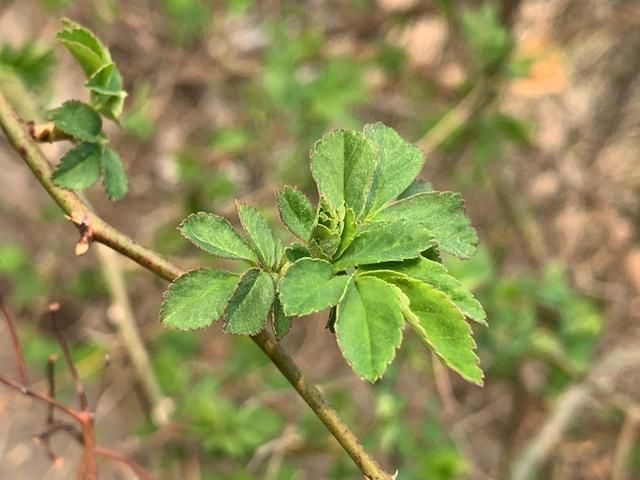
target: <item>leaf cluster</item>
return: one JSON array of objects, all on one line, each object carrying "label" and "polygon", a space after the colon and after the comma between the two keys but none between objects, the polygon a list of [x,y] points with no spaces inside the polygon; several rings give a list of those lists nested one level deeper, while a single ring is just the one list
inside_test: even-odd
[{"label": "leaf cluster", "polygon": [[122,161],[116,151],[109,147],[107,137],[103,130],[103,117],[118,123],[123,110],[124,101],[127,95],[123,88],[122,76],[112,59],[108,49],[88,28],[64,18],[62,30],[57,33],[57,37],[72,55],[83,70],[87,78],[85,85],[90,94],[90,102],[86,103],[76,100],[67,101],[57,108],[48,112],[49,119],[55,124],[55,128],[77,144],[65,154],[53,175],[54,182],[61,187],[77,190],[88,188],[102,175],[104,188],[110,199],[115,200],[121,199],[126,193],[128,187],[126,174]]},{"label": "leaf cluster", "polygon": [[188,217],[179,227],[180,232],[196,246],[216,256],[249,262],[250,267],[241,275],[210,268],[194,270],[177,279],[167,290],[160,317],[167,326],[185,330],[205,327],[220,318],[224,318],[224,330],[230,333],[254,335],[269,325],[281,339],[292,325],[292,318],[330,309],[329,328],[335,335],[344,356],[357,374],[372,382],[382,375],[401,343],[406,323],[444,362],[468,380],[481,384],[483,375],[474,352],[475,345],[467,318],[486,325],[486,315],[479,302],[440,263],[440,251],[465,259],[475,253],[477,237],[466,216],[460,195],[450,192],[433,192],[424,182],[414,182],[424,163],[423,152],[402,139],[398,133],[382,124],[366,125],[363,131],[338,130],[325,135],[311,150],[311,170],[320,197],[317,206],[295,187],[286,187],[276,196],[281,220],[300,241],[284,248],[263,216],[252,206],[238,203],[238,213],[245,235],[241,235],[226,219],[211,213],[197,213]]}]

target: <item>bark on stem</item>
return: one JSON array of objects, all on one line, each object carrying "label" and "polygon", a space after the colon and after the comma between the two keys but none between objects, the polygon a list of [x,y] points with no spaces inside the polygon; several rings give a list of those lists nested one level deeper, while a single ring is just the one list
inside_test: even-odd
[{"label": "bark on stem", "polygon": [[[110,247],[166,280],[172,281],[185,272],[165,257],[140,245],[123,233],[117,230],[99,217],[74,193],[56,186],[51,179],[52,168],[36,142],[32,139],[24,122],[13,109],[2,94],[0,94],[0,126],[6,135],[10,143],[50,195],[69,217],[81,233],[81,241],[86,242],[96,241]],[[251,338],[263,351],[283,374],[353,460],[367,479],[374,480],[392,480],[392,476],[381,468],[372,456],[368,454],[355,435],[344,422],[336,411],[328,405],[317,388],[306,379],[293,360],[284,350],[270,332],[266,330]]]}]

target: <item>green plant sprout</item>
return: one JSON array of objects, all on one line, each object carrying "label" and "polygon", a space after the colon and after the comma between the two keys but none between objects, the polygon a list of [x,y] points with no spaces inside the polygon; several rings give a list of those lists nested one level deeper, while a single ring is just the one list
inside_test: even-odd
[{"label": "green plant sprout", "polygon": [[237,203],[239,217],[246,236],[242,236],[227,220],[215,214],[200,212],[187,217],[179,227],[181,234],[202,250],[216,256],[246,262],[250,267],[241,275],[213,268],[202,268],[184,274],[167,289],[160,317],[166,326],[184,330],[203,328],[224,317],[224,332],[251,335],[271,327],[280,339],[291,329],[292,318],[330,309],[328,328],[334,333],[344,357],[358,375],[371,382],[381,377],[401,343],[405,321],[448,366],[468,380],[481,385],[483,379],[468,318],[486,326],[486,315],[480,303],[440,264],[440,251],[462,258],[469,258],[476,250],[477,236],[465,214],[461,196],[455,193],[431,191],[428,185],[414,180],[424,164],[424,156],[419,149],[403,140],[393,129],[379,123],[365,126],[363,131],[339,130],[325,135],[311,151],[311,169],[320,197],[317,207],[295,187],[285,187],[277,196],[280,217],[291,233],[303,241],[284,248],[265,219],[255,207]]}]

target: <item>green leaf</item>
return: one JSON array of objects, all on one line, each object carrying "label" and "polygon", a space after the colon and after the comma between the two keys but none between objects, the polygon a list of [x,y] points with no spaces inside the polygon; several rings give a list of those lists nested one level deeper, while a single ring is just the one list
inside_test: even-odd
[{"label": "green leaf", "polygon": [[404,219],[416,224],[420,223],[426,227],[430,236],[435,240],[441,250],[461,258],[468,258],[475,253],[478,241],[477,235],[465,213],[463,203],[460,194],[451,192],[432,192],[418,194],[391,204],[375,215],[371,222],[386,222]]},{"label": "green leaf", "polygon": [[110,63],[99,70],[93,75],[85,85],[91,92],[91,103],[98,111],[107,117],[117,122],[122,114],[125,99],[128,95],[123,89],[123,83],[121,75],[114,63]]},{"label": "green leaf", "polygon": [[229,302],[225,315],[225,324],[224,329],[227,333],[251,335],[258,333],[264,328],[275,297],[275,285],[271,275],[257,268],[253,268],[246,271],[242,276]]},{"label": "green leaf", "polygon": [[280,241],[275,238],[272,230],[265,218],[255,207],[249,205],[236,202],[240,221],[255,251],[266,269],[272,269],[276,267],[277,255],[281,255],[282,247]]},{"label": "green leaf", "polygon": [[415,179],[401,194],[398,195],[397,200],[401,200],[412,196],[421,193],[428,193],[434,191],[431,183],[427,181],[419,179]]},{"label": "green leaf", "polygon": [[102,67],[111,63],[111,57],[109,51],[101,41],[87,28],[79,24],[68,19],[62,19],[63,29],[57,33],[57,37],[74,57],[89,78]]},{"label": "green leaf", "polygon": [[106,65],[92,75],[90,79],[85,83],[85,87],[94,92],[105,95],[117,96],[123,94],[123,82],[121,74],[114,63]]},{"label": "green leaf", "polygon": [[466,316],[485,326],[487,325],[486,314],[480,302],[454,277],[449,274],[445,266],[437,262],[422,257],[415,259],[407,260],[403,262],[390,262],[377,265],[364,266],[361,270],[365,272],[369,272],[375,275],[377,271],[394,271],[428,284],[445,293],[462,312]]},{"label": "green leaf", "polygon": [[166,326],[182,330],[189,330],[203,328],[208,326],[221,317],[238,281],[238,275],[220,270],[206,268],[188,272],[174,281],[166,291],[160,314],[161,321]]},{"label": "green leaf", "polygon": [[277,295],[273,305],[273,325],[274,331],[276,338],[280,339],[284,337],[289,331],[292,325],[292,317],[287,316],[284,312],[281,302],[278,295]]},{"label": "green leaf", "polygon": [[311,254],[306,246],[298,243],[294,243],[285,248],[284,253],[288,261],[292,263],[302,258],[311,257]]},{"label": "green leaf", "polygon": [[281,218],[283,222],[292,233],[302,240],[307,241],[310,236],[314,226],[316,218],[316,210],[304,193],[293,187],[287,186],[282,191],[278,193],[278,206]]},{"label": "green leaf", "polygon": [[302,258],[290,266],[280,282],[280,296],[285,314],[292,316],[300,316],[310,314],[338,304],[343,296],[350,276],[332,276],[331,263],[320,259]]},{"label": "green leaf", "polygon": [[347,248],[351,243],[355,237],[357,232],[357,227],[356,223],[355,214],[351,208],[346,208],[342,232],[340,238],[340,243],[334,255],[335,257],[339,257]]},{"label": "green leaf", "polygon": [[457,372],[464,378],[479,385],[483,385],[483,373],[479,366],[479,360],[474,351],[476,346],[472,336],[472,331],[463,314],[444,293],[429,285],[398,273],[393,273],[382,277],[387,281],[398,287],[397,291],[405,319],[424,342],[450,367]]},{"label": "green leaf", "polygon": [[108,147],[105,147],[102,153],[102,158],[101,162],[104,188],[109,198],[114,201],[123,198],[128,189],[128,182],[126,172],[119,156],[115,151]]},{"label": "green leaf", "polygon": [[102,120],[99,114],[90,106],[80,101],[72,100],[66,102],[60,107],[49,112],[48,116],[54,122],[57,129],[79,140],[96,143],[99,143],[101,139],[100,134],[102,130]]},{"label": "green leaf", "polygon": [[352,208],[358,219],[364,212],[376,167],[376,146],[362,133],[354,131],[338,130],[324,136],[315,146],[311,153],[311,171],[320,193],[326,197],[334,208],[338,208],[344,204],[347,208]]},{"label": "green leaf", "polygon": [[407,142],[394,130],[380,123],[365,125],[364,133],[377,147],[377,166],[368,203],[368,210],[373,214],[381,208],[388,202],[394,199],[408,187],[421,170],[425,160],[424,155],[417,147]]},{"label": "green leaf", "polygon": [[345,358],[357,374],[371,382],[379,379],[393,359],[402,339],[402,329],[404,321],[398,296],[391,285],[384,281],[374,277],[361,277],[349,283],[345,294],[338,306],[335,327],[337,341]]},{"label": "green leaf", "polygon": [[360,229],[351,243],[337,260],[333,261],[334,270],[338,271],[359,265],[378,263],[386,261],[407,259],[416,257],[434,243],[430,236],[430,232],[425,226],[407,221],[400,220],[395,222],[383,222],[366,225]]},{"label": "green leaf", "polygon": [[209,213],[200,212],[191,215],[186,218],[179,227],[180,233],[198,247],[207,252],[222,258],[241,259],[247,260],[255,264],[259,262],[257,256],[251,248],[226,219],[217,215]]},{"label": "green leaf", "polygon": [[89,187],[98,179],[100,172],[101,149],[99,145],[94,143],[81,143],[70,150],[64,155],[52,176],[54,183],[64,188],[76,190],[81,190]]},{"label": "green leaf", "polygon": [[334,208],[326,197],[321,196],[318,209],[317,220],[308,243],[310,251],[316,256],[327,259],[333,258],[341,243],[341,238],[344,226],[345,210],[344,205],[338,208]]}]

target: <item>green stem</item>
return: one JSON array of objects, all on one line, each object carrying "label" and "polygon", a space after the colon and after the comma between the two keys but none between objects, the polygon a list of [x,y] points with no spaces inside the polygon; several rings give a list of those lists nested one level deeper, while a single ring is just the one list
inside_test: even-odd
[{"label": "green stem", "polygon": [[[56,186],[51,179],[52,168],[36,142],[32,139],[24,122],[0,92],[0,126],[11,144],[49,194],[69,217],[79,230],[81,234],[79,245],[87,246],[91,241],[96,241],[108,246],[166,280],[173,281],[185,272],[165,257],[142,246],[98,217],[75,193]],[[318,389],[306,379],[293,360],[279,344],[272,333],[266,329],[251,338],[263,351],[282,373],[353,460],[367,479],[374,480],[391,480],[392,476],[381,468],[372,456],[368,454],[357,438],[334,409],[329,406]]]}]

